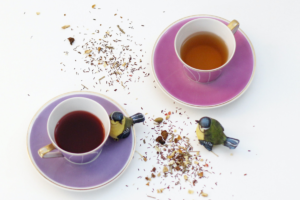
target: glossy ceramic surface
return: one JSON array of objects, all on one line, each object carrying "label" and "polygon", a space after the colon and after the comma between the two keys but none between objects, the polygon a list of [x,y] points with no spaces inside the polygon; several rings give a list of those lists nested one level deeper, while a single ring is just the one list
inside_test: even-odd
[{"label": "glossy ceramic surface", "polygon": [[134,128],[131,129],[132,132],[129,137],[123,140],[116,141],[109,137],[103,147],[103,149],[99,157],[91,163],[84,165],[75,165],[70,163],[62,157],[45,159],[40,158],[38,154],[38,149],[50,143],[51,142],[47,134],[47,120],[52,110],[61,102],[69,98],[76,97],[84,97],[95,101],[102,105],[108,113],[115,111],[122,111],[126,117],[128,115],[123,108],[111,99],[103,95],[90,92],[74,92],[62,95],[53,99],[42,107],[34,117],[29,127],[27,139],[27,145],[29,156],[34,166],[42,176],[55,185],[69,190],[82,191],[92,190],[104,187],[118,178],[125,170],[128,166],[133,156],[135,145],[135,135]]},{"label": "glossy ceramic surface", "polygon": [[200,83],[195,81],[188,77],[180,61],[177,57],[174,47],[174,40],[178,31],[183,25],[192,20],[199,18],[212,18],[218,20],[226,25],[230,22],[216,16],[199,15],[185,18],[171,24],[159,37],[154,47],[152,57],[152,64],[154,76],[162,90],[170,97],[174,100],[190,107],[207,109],[222,106],[234,101],[244,93],[249,86],[254,76],[256,60],[254,50],[250,41],[240,28],[234,35],[236,42],[236,51],[231,61],[226,66],[222,74],[217,80],[207,83]]}]

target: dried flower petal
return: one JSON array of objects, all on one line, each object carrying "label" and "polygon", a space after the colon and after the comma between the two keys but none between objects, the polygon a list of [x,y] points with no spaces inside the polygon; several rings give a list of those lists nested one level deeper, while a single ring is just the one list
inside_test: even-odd
[{"label": "dried flower petal", "polygon": [[62,29],[65,29],[70,27],[70,25],[66,25],[62,26]]},{"label": "dried flower petal", "polygon": [[151,178],[147,177],[144,178],[148,181],[151,181]]},{"label": "dried flower petal", "polygon": [[166,118],[167,121],[170,117],[170,115],[167,115]]},{"label": "dried flower petal", "polygon": [[160,171],[157,175],[157,177],[160,177],[161,175]]},{"label": "dried flower petal", "polygon": [[197,180],[195,180],[193,181],[193,185],[194,187],[197,182]]},{"label": "dried flower petal", "polygon": [[164,140],[166,140],[168,136],[168,132],[164,130],[161,132],[161,134]]},{"label": "dried flower petal", "polygon": [[203,193],[202,191],[201,195],[204,197],[208,197],[208,194],[207,193]]},{"label": "dried flower petal", "polygon": [[186,180],[188,180],[188,177],[185,173],[184,178]]},{"label": "dried flower petal", "polygon": [[157,189],[157,193],[162,193],[164,189]]},{"label": "dried flower petal", "polygon": [[156,176],[153,172],[151,175],[152,178],[155,178]]},{"label": "dried flower petal", "polygon": [[165,173],[169,171],[167,167],[165,166],[164,165],[163,172],[164,173]]},{"label": "dried flower petal", "polygon": [[88,54],[89,54],[93,51],[91,50],[87,50],[83,53]]},{"label": "dried flower petal", "polygon": [[173,160],[172,160],[168,163],[168,165],[172,165],[176,162]]},{"label": "dried flower petal", "polygon": [[92,8],[95,9],[96,5],[95,3],[93,6],[92,4]]},{"label": "dried flower petal", "polygon": [[188,190],[189,195],[190,194],[193,194],[195,192],[192,190]]},{"label": "dried flower petal", "polygon": [[145,185],[149,186],[150,184],[150,182],[149,182]]},{"label": "dried flower petal", "polygon": [[162,136],[159,136],[156,138],[156,142],[158,142],[163,145],[164,143],[165,145],[165,141],[163,141]]},{"label": "dried flower petal", "polygon": [[40,15],[40,12],[36,12],[37,15]]},{"label": "dried flower petal", "polygon": [[203,172],[201,172],[198,174],[201,179],[203,176]]},{"label": "dried flower petal", "polygon": [[70,37],[68,39],[70,43],[71,46],[75,40],[74,38]]},{"label": "dried flower petal", "polygon": [[156,170],[156,168],[154,166],[152,170],[151,171],[151,172],[155,172]]},{"label": "dried flower petal", "polygon": [[159,152],[161,151],[158,146],[155,146],[156,151]]}]

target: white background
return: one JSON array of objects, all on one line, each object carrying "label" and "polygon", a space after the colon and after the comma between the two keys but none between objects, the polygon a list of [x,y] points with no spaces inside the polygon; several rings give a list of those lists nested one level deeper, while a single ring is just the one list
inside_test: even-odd
[{"label": "white background", "polygon": [[[299,195],[299,142],[300,138],[299,123],[300,99],[299,95],[300,81],[300,28],[299,24],[300,14],[300,2],[295,0],[254,0],[250,1],[232,0],[199,0],[195,1],[163,0],[135,1],[131,0],[121,1],[15,1],[1,0],[0,5],[0,95],[0,150],[1,154],[0,173],[0,199],[7,199],[148,199],[147,194],[160,199],[204,199],[196,194],[188,195],[187,188],[198,191],[206,185],[205,191],[210,195],[205,199],[237,199],[241,200],[256,199],[296,199]],[[126,19],[133,22],[134,29],[130,32],[138,42],[143,44],[144,58],[142,67],[147,67],[145,71],[151,73],[151,54],[153,46],[158,36],[168,25],[181,18],[196,14],[209,14],[219,16],[229,20],[236,19],[240,22],[241,28],[248,36],[252,42],[256,53],[257,63],[256,73],[252,84],[243,96],[231,104],[216,109],[204,110],[195,109],[176,104],[161,91],[153,81],[153,75],[142,79],[144,83],[131,83],[129,96],[119,85],[118,93],[105,84],[101,85],[102,93],[114,99],[122,105],[127,102],[126,110],[130,113],[141,112],[141,107],[152,116],[159,116],[162,109],[174,111],[176,107],[181,107],[193,121],[207,115],[217,119],[224,125],[227,135],[240,139],[241,143],[236,150],[231,151],[224,147],[216,147],[214,151],[220,156],[217,157],[195,144],[195,150],[200,150],[203,157],[209,159],[217,175],[201,180],[196,187],[191,188],[187,185],[185,190],[165,190],[163,194],[152,193],[151,188],[158,189],[160,180],[151,181],[151,187],[146,186],[146,181],[136,177],[149,175],[149,170],[156,165],[154,161],[143,162],[139,160],[137,154],[124,174],[114,183],[103,189],[85,193],[77,193],[63,190],[48,183],[36,170],[32,165],[27,154],[26,140],[27,128],[36,111],[48,100],[63,93],[82,89],[81,83],[88,87],[89,91],[100,92],[100,88],[93,88],[92,75],[80,73],[77,77],[72,67],[85,68],[82,57],[74,53],[66,38],[71,36],[80,37],[77,32],[87,33],[87,37],[93,37],[92,32],[98,28],[102,36],[109,26],[119,23],[127,31]],[[143,133],[148,128],[137,124],[137,152],[147,152],[147,146],[141,144],[140,138],[144,138]],[[60,27],[67,24],[80,27],[76,31],[62,30]],[[184,126],[184,131],[194,137],[195,126]],[[183,117],[173,115],[173,120],[183,121]],[[60,63],[62,62],[68,63],[63,69]],[[95,11],[90,7],[96,3]],[[81,40],[76,40],[76,44],[82,44]],[[147,169],[144,173],[136,169]],[[65,55],[63,51],[68,51],[70,55]],[[213,183],[218,182],[218,187]],[[78,63],[73,62],[77,59]]]}]

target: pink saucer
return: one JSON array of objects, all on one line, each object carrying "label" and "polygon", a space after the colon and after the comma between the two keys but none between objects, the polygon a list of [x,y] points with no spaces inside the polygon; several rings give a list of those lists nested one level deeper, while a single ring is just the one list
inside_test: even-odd
[{"label": "pink saucer", "polygon": [[62,157],[41,159],[37,151],[44,146],[51,143],[47,133],[47,121],[49,116],[52,111],[60,102],[73,97],[84,97],[95,101],[102,105],[107,112],[110,113],[117,111],[123,112],[127,117],[128,115],[126,112],[117,102],[102,94],[91,92],[85,92],[79,91],[77,92],[70,92],[56,97],[48,102],[37,112],[29,126],[27,138],[27,146],[29,157],[33,165],[40,174],[47,180],[54,185],[60,188],[72,191],[90,191],[105,187],[119,178],[125,171],[133,157],[136,143],[136,138],[134,128],[132,128],[129,137],[123,140],[116,141],[109,137],[105,143],[102,151],[99,157],[91,163],[83,165],[72,164]]},{"label": "pink saucer", "polygon": [[201,83],[191,80],[185,73],[183,69],[182,64],[177,57],[174,48],[174,40],[178,30],[186,23],[194,19],[201,18],[212,18],[218,20],[227,25],[229,21],[215,16],[203,15],[197,15],[178,20],[165,29],[162,34],[158,38],[153,50],[152,56],[154,76],[162,90],[171,98],[178,102],[191,107],[202,108],[213,108],[222,106],[232,102],[242,95],[248,88],[254,76],[256,62],[255,59],[255,53],[252,44],[244,32],[240,29],[235,33],[236,45],[236,51],[232,59],[224,70],[222,75],[215,81],[208,83]]}]

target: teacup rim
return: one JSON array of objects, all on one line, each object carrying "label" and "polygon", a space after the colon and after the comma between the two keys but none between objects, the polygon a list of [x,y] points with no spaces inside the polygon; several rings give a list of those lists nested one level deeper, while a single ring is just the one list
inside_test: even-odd
[{"label": "teacup rim", "polygon": [[234,45],[234,49],[231,55],[224,64],[217,68],[212,69],[208,70],[203,70],[194,68],[190,66],[182,60],[178,53],[176,49],[176,42],[179,32],[186,26],[191,23],[195,21],[205,20],[209,20],[214,21],[220,24],[220,25],[225,27],[229,29],[227,30],[231,32],[231,31],[226,25],[218,20],[211,18],[198,18],[190,21],[185,24],[177,31],[174,41],[174,47],[177,58],[183,63],[184,63],[186,67],[190,68],[192,70],[199,72],[210,72],[217,71],[225,67],[232,59],[235,53],[236,49],[236,41],[234,37],[234,34],[230,35],[233,37]]},{"label": "teacup rim", "polygon": [[[75,99],[83,99],[94,102],[106,113],[107,113],[108,121],[109,121],[109,115],[102,105],[95,101],[84,97],[72,97],[63,101],[56,105],[54,109],[53,109],[49,115],[48,119],[47,120],[47,134],[51,142],[55,147],[55,148],[64,153],[75,156],[82,156],[87,155],[93,152],[98,149],[99,149],[104,145],[107,140],[109,136],[109,133],[105,136],[104,140],[100,145],[93,149],[87,152],[81,153],[73,153],[65,150],[61,148],[57,145],[55,141],[53,141],[52,136],[51,138],[49,131],[50,133],[48,126],[49,120],[54,111],[56,110],[58,106],[67,101]],[[110,128],[111,124],[109,122],[108,126],[109,126],[109,130],[110,132],[111,126]]]},{"label": "teacup rim", "polygon": [[169,92],[161,83],[156,71],[154,61],[155,63],[155,53],[160,40],[167,31],[178,23],[182,22],[182,21],[191,19],[200,18],[211,18],[221,20],[225,22],[230,23],[230,21],[224,18],[215,15],[205,14],[197,14],[193,15],[190,15],[179,19],[173,22],[164,28],[157,38],[154,45],[152,49],[151,60],[152,74],[160,89],[169,97],[176,102],[189,107],[191,108],[204,109],[209,109],[218,108],[229,104],[236,100],[243,95],[250,86],[254,78],[255,72],[256,74],[257,63],[255,50],[253,45],[250,39],[244,31],[240,28],[238,30],[245,38],[249,44],[250,46],[253,58],[253,68],[251,76],[246,86],[241,90],[239,94],[228,100],[217,104],[209,105],[197,105],[189,103],[186,102],[177,98],[171,94]]}]

